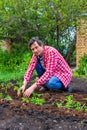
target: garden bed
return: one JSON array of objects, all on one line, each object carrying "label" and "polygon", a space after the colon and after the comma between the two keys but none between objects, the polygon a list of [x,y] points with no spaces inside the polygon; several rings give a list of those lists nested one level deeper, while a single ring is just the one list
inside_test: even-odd
[{"label": "garden bed", "polygon": [[[7,89],[7,93],[11,96],[13,100],[10,101],[6,99],[0,99],[0,130],[87,130],[87,113],[86,109],[87,103],[87,82],[86,80],[79,77],[80,78],[73,78],[70,85],[71,85],[73,89],[72,93],[59,92],[51,91],[46,91],[42,93],[37,91],[38,94],[42,94],[40,98],[44,99],[45,100],[44,104],[40,105],[41,104],[35,104],[34,102],[30,102],[28,103],[23,101],[21,97],[18,97],[15,91],[14,90],[14,85]],[[74,106],[72,107],[67,106],[66,101],[67,98],[65,97],[71,97],[73,98]],[[78,109],[80,108],[75,106],[78,101],[80,104],[82,109]],[[0,93],[2,90],[0,86],[0,88]],[[31,97],[30,100],[32,97],[31,95]]]}]

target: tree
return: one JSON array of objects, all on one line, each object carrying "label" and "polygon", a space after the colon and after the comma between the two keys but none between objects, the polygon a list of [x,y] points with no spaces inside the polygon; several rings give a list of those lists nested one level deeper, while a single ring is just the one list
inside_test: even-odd
[{"label": "tree", "polygon": [[[77,19],[80,14],[85,12],[87,5],[87,4],[86,0],[44,0],[3,0],[1,1],[0,2],[0,39],[5,38],[9,38],[13,41],[24,43],[24,42],[27,43],[29,39],[33,36],[38,36],[42,39],[45,44],[52,44],[50,45],[57,47],[55,48],[59,48],[60,44],[59,38],[62,37],[64,37],[64,32],[71,26],[75,28],[75,27],[77,23]],[[66,35],[65,36],[67,39]]]}]

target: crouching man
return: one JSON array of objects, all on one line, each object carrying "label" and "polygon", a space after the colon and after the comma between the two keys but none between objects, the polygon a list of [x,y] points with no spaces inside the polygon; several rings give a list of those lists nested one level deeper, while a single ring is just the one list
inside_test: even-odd
[{"label": "crouching man", "polygon": [[[66,62],[65,60],[59,52],[54,48],[50,46],[47,46],[43,45],[42,41],[37,38],[38,37],[33,37],[29,42],[29,44],[28,45],[33,54],[32,58],[30,62],[27,70],[24,76],[24,81],[22,86],[21,89],[24,97],[29,97],[34,91],[37,87],[46,86],[48,89],[57,90],[61,89],[65,90],[64,89],[68,91],[70,90],[69,85],[70,82],[72,78],[72,72],[69,66]],[[28,82],[29,82],[33,72],[36,68],[36,71],[38,75],[39,79],[32,85],[28,88],[26,90],[26,86]],[[18,96],[20,93],[20,91],[18,91]]]}]

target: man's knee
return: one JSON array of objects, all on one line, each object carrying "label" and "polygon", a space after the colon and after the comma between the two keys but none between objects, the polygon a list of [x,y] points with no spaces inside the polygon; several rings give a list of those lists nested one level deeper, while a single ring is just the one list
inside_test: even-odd
[{"label": "man's knee", "polygon": [[47,81],[46,85],[48,88],[55,89],[60,89],[61,88],[63,84],[62,83],[57,77],[53,76]]}]

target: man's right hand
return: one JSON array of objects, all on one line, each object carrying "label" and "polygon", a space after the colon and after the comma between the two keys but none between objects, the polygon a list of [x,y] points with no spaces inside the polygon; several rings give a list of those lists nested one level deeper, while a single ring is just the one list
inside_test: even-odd
[{"label": "man's right hand", "polygon": [[24,86],[23,84],[22,87],[18,90],[17,94],[19,97],[22,91],[23,94],[26,88],[25,84]]},{"label": "man's right hand", "polygon": [[26,88],[25,84],[24,86],[23,84],[21,88],[22,92],[23,94]]}]

